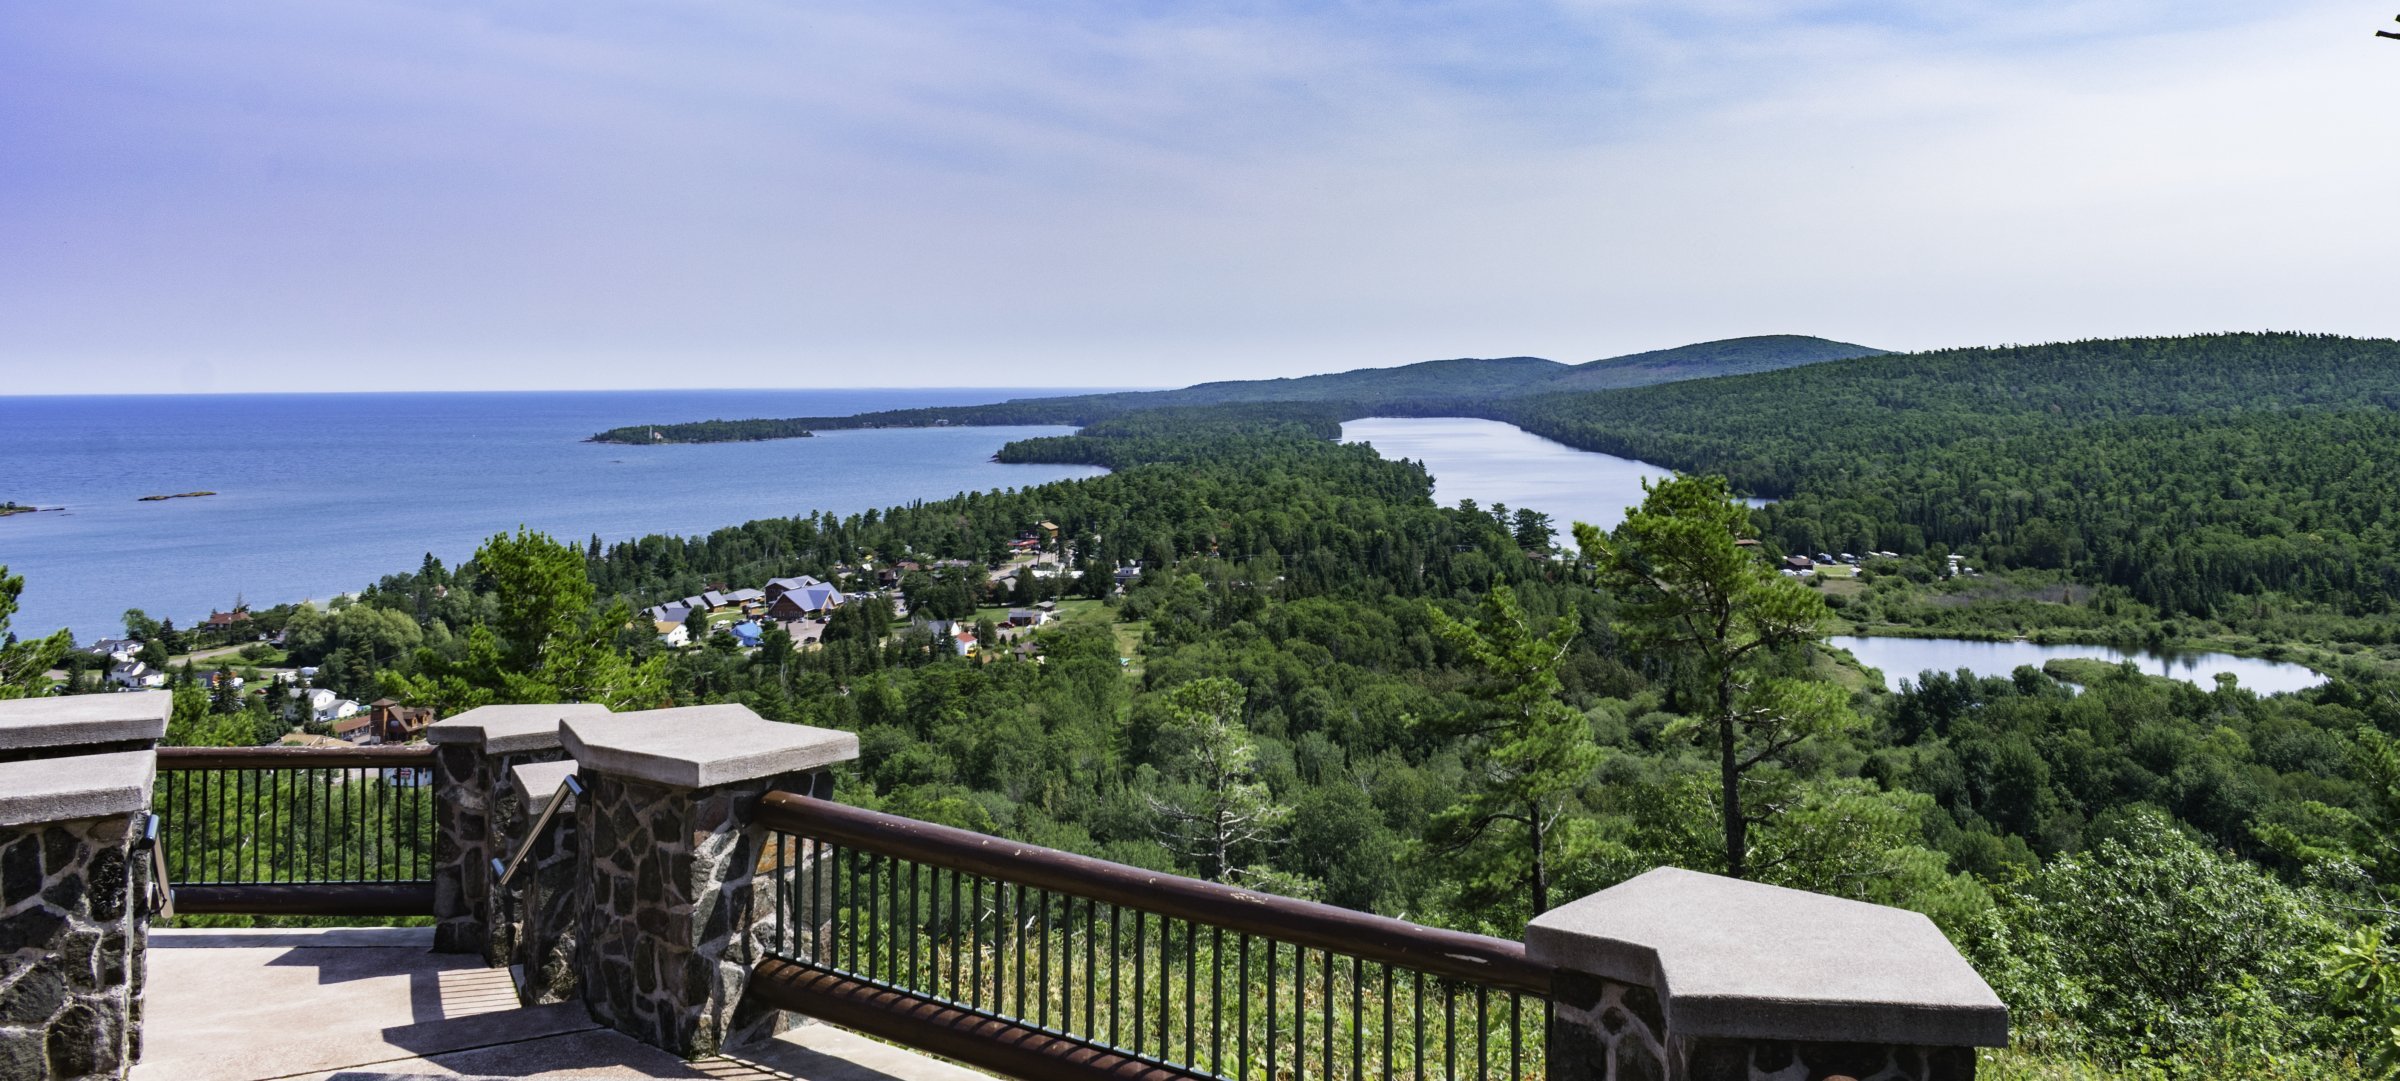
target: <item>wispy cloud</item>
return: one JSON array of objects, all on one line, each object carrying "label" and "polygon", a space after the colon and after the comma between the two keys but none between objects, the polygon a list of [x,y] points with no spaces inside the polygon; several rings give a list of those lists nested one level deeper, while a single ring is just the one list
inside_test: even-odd
[{"label": "wispy cloud", "polygon": [[84,390],[90,360],[155,388],[836,383],[1173,383],[1208,374],[1277,374],[1463,354],[1538,353],[1571,359],[1739,333],[1806,331],[1899,347],[2260,325],[2389,334],[2400,148],[2388,134],[2400,47],[2378,49],[2358,3],[2089,2],[1770,3],[1760,0],[1173,5],[708,2],[526,6],[329,0],[239,5],[56,5],[13,10],[0,53],[0,390]]}]

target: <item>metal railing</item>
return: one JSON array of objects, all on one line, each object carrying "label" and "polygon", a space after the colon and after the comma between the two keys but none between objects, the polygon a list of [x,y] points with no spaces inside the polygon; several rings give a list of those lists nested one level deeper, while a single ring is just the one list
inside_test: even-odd
[{"label": "metal railing", "polygon": [[432,748],[410,746],[341,748],[160,748],[154,808],[165,821],[160,843],[175,908],[182,913],[383,916],[431,914],[435,838]]},{"label": "metal railing", "polygon": [[771,897],[769,954],[753,985],[779,1004],[1018,1076],[1198,1077],[1344,1081],[1367,1079],[1539,1078],[1543,1076],[1550,971],[1527,960],[1522,944],[1169,875],[780,792],[762,798],[758,818],[769,830],[759,872]]}]

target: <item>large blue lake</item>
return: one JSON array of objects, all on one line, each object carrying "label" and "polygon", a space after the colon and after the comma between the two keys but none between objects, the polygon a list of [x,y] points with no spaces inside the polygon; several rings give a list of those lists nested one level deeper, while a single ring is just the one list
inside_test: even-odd
[{"label": "large blue lake", "polygon": [[[1091,468],[992,464],[989,455],[1010,438],[1067,431],[1051,427],[900,429],[830,432],[802,440],[644,448],[583,443],[591,433],[621,424],[710,418],[840,415],[879,409],[988,402],[1035,392],[963,388],[936,390],[797,390],[82,397],[0,397],[0,499],[66,510],[0,517],[0,563],[28,580],[13,629],[24,635],[69,625],[82,640],[115,633],[127,607],[186,623],[241,600],[260,606],[356,590],[387,573],[414,569],[427,552],[454,563],[494,533],[524,525],[565,538],[619,540],[650,533],[694,534],[753,519],[823,510],[844,514],[966,491],[1021,486],[1100,472]],[[141,503],[140,496],[213,489],[214,497]]]}]

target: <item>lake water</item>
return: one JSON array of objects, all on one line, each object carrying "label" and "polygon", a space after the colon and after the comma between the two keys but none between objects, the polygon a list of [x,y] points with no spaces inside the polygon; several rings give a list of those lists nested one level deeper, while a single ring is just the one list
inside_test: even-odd
[{"label": "lake water", "polygon": [[1954,672],[1962,667],[1983,677],[2005,677],[2024,664],[2039,667],[2050,659],[2094,659],[2138,664],[2143,671],[2212,689],[2218,673],[2233,673],[2239,686],[2260,695],[2302,690],[2324,683],[2324,676],[2298,664],[2216,653],[2129,651],[2107,646],[2038,644],[2033,642],[1841,636],[1830,639],[1831,644],[1849,651],[1866,665],[1882,670],[1888,687],[1898,691],[1903,680],[1913,682],[1924,671]]},{"label": "lake water", "polygon": [[[0,397],[0,499],[67,510],[0,517],[0,564],[28,580],[12,629],[26,635],[68,625],[82,640],[118,633],[121,613],[134,606],[185,625],[239,599],[260,606],[357,590],[387,573],[415,570],[426,552],[455,563],[491,535],[523,525],[578,541],[594,533],[610,542],[652,533],[695,534],[757,518],[831,511],[845,514],[973,490],[1015,487],[1101,472],[1085,467],[993,464],[988,457],[1010,438],[1069,431],[1054,427],[897,429],[828,432],[811,439],[646,448],[581,443],[595,431],[624,424],[729,417],[840,415],[879,409],[990,402],[1029,392],[963,388],[935,390],[799,390],[79,397]],[[141,495],[217,491],[213,497],[140,503]]]},{"label": "lake water", "polygon": [[[1551,513],[1565,542],[1569,523],[1582,521],[1610,530],[1643,498],[1642,482],[1672,476],[1671,470],[1638,461],[1574,449],[1499,422],[1462,418],[1368,418],[1344,425],[1343,440],[1370,443],[1385,457],[1419,460],[1435,474],[1435,499],[1446,504],[1468,497],[1487,507],[1496,502]],[[1936,639],[1841,637],[1832,641],[1883,673],[1893,690],[1925,670],[1954,671],[1962,667],[1984,676],[2008,676],[2016,667],[2057,658],[2086,658],[2137,663],[2146,671],[2212,688],[2218,672],[2234,673],[2240,686],[2261,694],[2301,690],[2324,683],[2324,677],[2298,664],[2214,653],[2130,652],[2109,647]]]},{"label": "lake water", "polygon": [[1530,507],[1552,515],[1561,543],[1572,544],[1571,524],[1584,521],[1607,531],[1621,522],[1627,509],[1641,504],[1643,481],[1673,477],[1672,470],[1638,461],[1572,448],[1500,422],[1465,418],[1366,418],[1343,425],[1343,441],[1371,443],[1383,457],[1422,461],[1434,475],[1436,500],[1447,505],[1469,497],[1487,508],[1498,502],[1513,508]]}]

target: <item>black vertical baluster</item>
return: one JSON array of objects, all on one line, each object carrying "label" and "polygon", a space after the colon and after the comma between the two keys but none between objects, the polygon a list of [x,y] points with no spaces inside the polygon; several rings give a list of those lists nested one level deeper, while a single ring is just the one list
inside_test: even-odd
[{"label": "black vertical baluster", "polygon": [[843,880],[842,867],[843,851],[839,845],[827,844],[825,871],[827,875],[825,954],[825,964],[836,971],[846,971],[843,964],[841,938],[848,925],[843,908]]},{"label": "black vertical baluster", "polygon": [[252,882],[257,881],[252,865],[253,853],[250,841],[252,831],[251,812],[255,799],[250,796],[250,790],[256,786],[256,770],[241,770],[236,773],[235,820],[242,824],[241,840],[233,852],[234,874],[237,881]]},{"label": "black vertical baluster", "polygon": [[896,855],[885,860],[889,881],[886,888],[889,908],[885,911],[886,957],[886,981],[896,986],[905,986],[901,970],[906,961],[901,937],[905,930],[906,914],[901,902],[902,862]]},{"label": "black vertical baluster", "polygon": [[1513,990],[1510,994],[1511,1027],[1509,1047],[1510,1065],[1509,1075],[1512,1081],[1522,1077],[1522,1064],[1521,1047],[1524,1037],[1522,1012],[1523,996]]},{"label": "black vertical baluster", "polygon": [[1098,902],[1087,900],[1085,906],[1085,958],[1086,962],[1084,1027],[1089,1035],[1096,1039],[1099,1030],[1096,1008],[1096,991],[1098,983],[1096,919]]},{"label": "black vertical baluster", "polygon": [[1293,1057],[1296,1081],[1306,1078],[1306,1061],[1307,1040],[1306,1031],[1307,1009],[1306,947],[1294,944],[1295,969],[1294,996],[1295,1014],[1295,1044]]},{"label": "black vertical baluster", "polygon": [[1045,890],[1036,890],[1038,912],[1034,920],[1038,943],[1038,960],[1039,970],[1036,981],[1036,993],[1039,998],[1037,1009],[1037,1028],[1048,1028],[1051,981],[1049,917],[1051,905],[1051,894]]},{"label": "black vertical baluster", "polygon": [[1477,1041],[1476,1074],[1479,1078],[1488,1075],[1488,1040],[1489,1018],[1486,986],[1478,985],[1475,989],[1475,998],[1477,1013],[1476,1037]]},{"label": "black vertical baluster", "polygon": [[1157,1057],[1164,1062],[1173,1059],[1173,1012],[1172,1008],[1174,944],[1174,925],[1166,915],[1159,916],[1159,932],[1160,956],[1157,968],[1160,1020],[1158,1032],[1160,1043]]},{"label": "black vertical baluster", "polygon": [[964,1001],[960,986],[962,931],[969,931],[973,928],[972,915],[960,907],[960,872],[953,870],[949,876],[949,886],[951,917],[950,993],[951,1001]]},{"label": "black vertical baluster", "polygon": [[1323,957],[1322,995],[1323,1049],[1321,1064],[1323,1075],[1329,1081],[1335,1077],[1337,1008],[1334,980],[1336,959],[1328,949]]},{"label": "black vertical baluster", "polygon": [[972,955],[971,959],[972,975],[970,986],[973,1007],[981,1010],[983,981],[982,922],[982,879],[977,877],[970,880],[970,897],[973,903],[973,920],[971,937]]},{"label": "black vertical baluster", "polygon": [[1211,963],[1212,978],[1211,989],[1211,1020],[1210,1073],[1222,1074],[1222,998],[1224,983],[1222,942],[1223,930],[1221,926],[1212,926]]},{"label": "black vertical baluster", "polygon": [[1027,918],[1026,887],[1020,882],[1014,886],[1014,904],[1010,931],[1015,951],[1014,973],[1013,1017],[1021,1019],[1032,1016],[1026,1008],[1026,967],[1028,955],[1024,924]]},{"label": "black vertical baluster", "polygon": [[919,946],[924,926],[920,904],[920,864],[913,861],[909,864],[908,887],[908,904],[910,916],[907,929],[909,966],[908,985],[912,990],[920,989],[924,983],[919,963],[920,950]]},{"label": "black vertical baluster", "polygon": [[1135,1014],[1134,1023],[1134,1050],[1137,1055],[1146,1053],[1145,1032],[1146,1028],[1147,1002],[1145,991],[1145,976],[1146,954],[1145,945],[1147,920],[1144,912],[1138,909],[1133,911],[1134,929],[1134,989],[1133,1002]]},{"label": "black vertical baluster", "polygon": [[228,783],[226,771],[211,769],[207,777],[212,815],[209,827],[212,871],[210,880],[214,882],[226,882],[225,871],[226,844],[223,838],[227,828],[224,807],[226,801],[225,792]]},{"label": "black vertical baluster", "polygon": [[1445,1037],[1443,1058],[1446,1078],[1456,1076],[1456,1006],[1454,985],[1445,980],[1441,986],[1443,1003]]},{"label": "black vertical baluster", "polygon": [[1352,1006],[1352,1079],[1365,1077],[1361,1070],[1363,1059],[1362,1043],[1363,1039],[1363,997],[1365,985],[1363,975],[1363,959],[1354,955],[1352,960],[1351,986]]},{"label": "black vertical baluster", "polygon": [[1382,979],[1382,1054],[1378,1076],[1389,1076],[1393,1074],[1395,1061],[1393,1045],[1394,1027],[1394,982],[1392,966],[1387,962],[1380,964]]},{"label": "black vertical baluster", "polygon": [[1426,1046],[1424,1004],[1424,974],[1420,971],[1412,971],[1413,998],[1412,1011],[1414,1035],[1414,1046],[1412,1056],[1412,1074],[1415,1081],[1424,1081]]},{"label": "black vertical baluster", "polygon": [[1122,1009],[1121,980],[1124,958],[1121,948],[1121,927],[1122,907],[1111,904],[1110,997],[1109,1046],[1119,1048],[1123,1047],[1120,1041],[1120,1021]]},{"label": "black vertical baluster", "polygon": [[1186,921],[1185,926],[1186,952],[1185,983],[1185,1051],[1184,1062],[1188,1065],[1196,1061],[1196,986],[1198,954],[1197,944],[1198,926]]},{"label": "black vertical baluster", "polygon": [[1065,897],[1059,922],[1061,969],[1059,984],[1060,1016],[1059,1030],[1071,1034],[1077,1031],[1074,1021],[1074,966],[1075,946],[1073,929],[1076,898],[1070,894]]},{"label": "black vertical baluster", "polygon": [[1250,974],[1249,955],[1250,934],[1238,932],[1238,974],[1234,982],[1237,993],[1237,1081],[1247,1081],[1249,1040],[1247,994]]},{"label": "black vertical baluster", "polygon": [[1266,961],[1266,1015],[1265,1049],[1266,1057],[1264,1076],[1268,1081],[1277,1081],[1277,994],[1280,977],[1278,970],[1278,944],[1270,938],[1267,942]]}]

